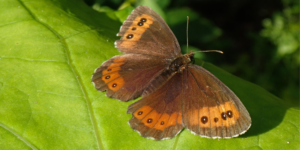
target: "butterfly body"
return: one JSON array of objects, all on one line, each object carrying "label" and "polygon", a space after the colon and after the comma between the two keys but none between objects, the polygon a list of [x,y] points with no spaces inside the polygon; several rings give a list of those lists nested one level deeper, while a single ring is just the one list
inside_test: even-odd
[{"label": "butterfly body", "polygon": [[178,57],[174,60],[173,60],[169,66],[170,67],[168,67],[165,69],[172,71],[170,72],[182,73],[184,69],[187,69],[185,68],[189,65],[188,64],[192,62],[194,58],[194,54],[192,53],[188,54],[182,55]]},{"label": "butterfly body", "polygon": [[96,88],[100,91],[107,91],[106,96],[124,101],[129,101],[142,95],[142,99],[130,105],[127,112],[133,115],[129,122],[131,127],[145,137],[159,140],[173,137],[181,131],[184,127],[196,134],[204,137],[215,138],[226,138],[235,137],[243,133],[248,130],[251,124],[251,119],[249,113],[236,95],[231,90],[212,74],[203,68],[192,63],[194,62],[193,53],[181,54],[179,43],[173,33],[165,22],[159,15],[149,8],[145,6],[140,6],[135,9],[123,24],[118,35],[122,38],[114,43],[116,47],[125,54],[112,57],[95,70],[92,80]]}]

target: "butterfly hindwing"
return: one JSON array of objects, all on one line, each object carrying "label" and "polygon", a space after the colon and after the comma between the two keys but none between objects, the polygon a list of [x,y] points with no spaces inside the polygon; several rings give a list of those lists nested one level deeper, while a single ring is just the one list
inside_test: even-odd
[{"label": "butterfly hindwing", "polygon": [[165,67],[164,61],[162,61],[156,57],[152,57],[144,55],[136,54],[123,54],[125,55],[120,55],[113,57],[105,62],[98,68],[96,69],[94,74],[92,78],[92,82],[94,83],[96,89],[100,91],[107,91],[106,96],[114,98],[124,101],[130,100],[135,98],[141,95],[143,91],[152,80],[161,73]]},{"label": "butterfly hindwing", "polygon": [[119,51],[126,53],[135,53],[144,54],[167,58],[174,58],[178,55],[181,55],[180,47],[178,42],[176,38],[173,33],[165,22],[158,14],[148,7],[144,6],[140,6],[135,9],[132,12],[124,22],[121,27],[120,32],[116,35],[121,36],[121,39],[116,41],[115,44]]},{"label": "butterfly hindwing", "polygon": [[143,137],[152,138],[159,140],[173,137],[181,131],[183,127],[182,118],[181,104],[182,96],[181,98],[182,84],[182,76],[179,74],[174,74],[168,81],[159,88],[152,93],[148,95],[143,96],[142,99],[136,102],[128,107],[128,113],[132,113],[133,117],[130,119],[129,123],[132,128],[140,133]]},{"label": "butterfly hindwing", "polygon": [[188,69],[184,71],[183,76],[184,76],[185,88],[182,96],[186,98],[183,101],[183,121],[186,128],[197,134],[201,136],[212,138],[226,138],[235,137],[243,133],[248,130],[251,124],[251,119],[249,114],[246,109],[234,93],[230,89],[214,76],[203,68],[199,66],[193,65],[189,65]]}]

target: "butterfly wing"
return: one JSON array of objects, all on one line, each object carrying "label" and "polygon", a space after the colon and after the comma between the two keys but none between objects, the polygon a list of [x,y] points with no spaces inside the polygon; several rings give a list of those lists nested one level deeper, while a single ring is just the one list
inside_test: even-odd
[{"label": "butterfly wing", "polygon": [[183,93],[184,100],[183,101],[183,122],[186,128],[198,135],[211,138],[226,138],[235,137],[246,132],[249,128],[251,124],[251,120],[250,116],[248,112],[237,96],[225,85],[218,79],[213,75],[202,67],[191,64],[183,73],[184,83],[185,83]]},{"label": "butterfly wing", "polygon": [[182,118],[181,98],[182,84],[182,74],[175,74],[161,73],[163,74],[157,78],[164,78],[168,80],[161,87],[156,90],[152,93],[147,95],[143,95],[142,99],[132,104],[128,108],[128,113],[132,113],[133,117],[130,119],[129,123],[132,128],[140,133],[143,137],[152,138],[159,140],[173,137],[181,131],[183,127]]},{"label": "butterfly wing", "polygon": [[133,99],[141,95],[144,89],[149,85],[152,80],[162,72],[165,67],[165,63],[163,60],[156,57],[149,56],[138,54],[126,54],[122,55],[115,56],[103,63],[100,67],[96,69],[94,74],[92,77],[92,81],[96,89],[100,91],[107,91],[106,96],[124,101]]},{"label": "butterfly wing", "polygon": [[124,22],[121,27],[120,32],[116,35],[121,36],[121,39],[116,41],[115,45],[121,52],[128,53],[135,53],[151,55],[159,57],[170,58],[174,58],[179,55],[181,55],[180,47],[178,42],[175,36],[166,23],[158,14],[148,7],[144,6],[140,6],[135,9],[132,12]]}]

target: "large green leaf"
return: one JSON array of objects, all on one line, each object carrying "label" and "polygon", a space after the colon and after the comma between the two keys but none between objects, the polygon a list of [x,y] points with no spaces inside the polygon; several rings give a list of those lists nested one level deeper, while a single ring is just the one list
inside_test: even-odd
[{"label": "large green leaf", "polygon": [[[265,149],[299,149],[300,144],[299,135],[299,109],[286,104],[280,99],[274,96],[258,86],[231,75],[220,69],[208,63],[200,63],[231,88],[241,99],[250,113],[253,123],[249,131],[240,137],[231,139],[207,139],[191,134],[188,130],[184,130],[172,140],[156,141],[144,138],[130,128],[127,121],[131,118],[131,114],[126,114],[127,106],[133,102],[123,102],[105,97],[105,92],[99,92],[95,90],[90,80],[94,70],[104,61],[115,55],[120,54],[114,47],[113,42],[117,39],[115,35],[118,31],[121,23],[108,17],[106,13],[99,13],[86,6],[83,2],[63,0],[58,1],[42,0],[5,0],[0,2],[0,149],[142,149]],[[119,11],[117,15],[122,16]]]}]

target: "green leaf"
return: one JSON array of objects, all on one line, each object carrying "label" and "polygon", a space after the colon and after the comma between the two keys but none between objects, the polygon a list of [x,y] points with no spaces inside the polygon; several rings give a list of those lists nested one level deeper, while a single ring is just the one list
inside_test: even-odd
[{"label": "green leaf", "polygon": [[113,56],[120,54],[113,43],[119,37],[114,37],[120,28],[121,22],[112,20],[106,13],[99,13],[85,5],[82,1],[74,1],[62,0],[58,1],[42,0],[38,1],[24,0],[0,1],[0,113],[0,149],[159,149],[237,149],[298,149],[300,145],[299,136],[299,109],[287,104],[258,86],[236,77],[208,63],[199,63],[218,77],[236,93],[245,105],[251,115],[253,124],[249,131],[239,137],[231,139],[208,139],[191,134],[188,130],[184,130],[171,140],[157,141],[143,138],[136,132],[131,129],[127,122],[131,118],[131,114],[126,114],[127,107],[133,102],[123,102],[105,97],[105,92],[97,92],[91,82],[91,76],[96,68],[103,62]]}]

